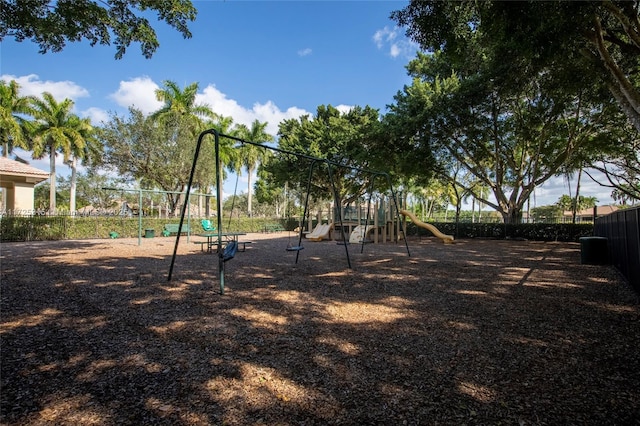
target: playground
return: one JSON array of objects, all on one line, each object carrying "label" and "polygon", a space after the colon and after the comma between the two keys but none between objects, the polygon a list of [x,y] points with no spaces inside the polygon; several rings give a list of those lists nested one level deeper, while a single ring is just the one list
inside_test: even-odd
[{"label": "playground", "polygon": [[631,424],[640,417],[640,307],[637,297],[610,266],[581,265],[579,244],[463,239],[447,245],[437,238],[409,238],[410,256],[400,242],[351,247],[352,269],[347,268],[344,248],[333,241],[303,241],[304,250],[287,252],[287,232],[245,234],[252,243],[225,264],[226,294],[218,292],[218,257],[183,239],[178,247],[172,281],[166,280],[176,237],[137,239],[88,240],[2,244],[1,258],[1,423],[5,425],[91,425],[404,424]]}]

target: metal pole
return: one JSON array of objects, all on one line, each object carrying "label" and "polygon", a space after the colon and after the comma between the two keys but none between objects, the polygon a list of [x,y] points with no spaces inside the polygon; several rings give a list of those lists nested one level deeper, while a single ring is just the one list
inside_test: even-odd
[{"label": "metal pole", "polygon": [[142,231],[142,191],[141,189],[137,192],[139,192],[139,208],[138,214],[139,222],[138,243],[139,247],[141,245]]},{"label": "metal pole", "polygon": [[217,244],[219,279],[220,293],[223,296],[225,287],[224,278],[225,266],[223,258],[222,243],[222,178],[221,176],[222,170],[220,162],[219,149],[219,133],[216,129],[212,130],[215,140],[215,155],[217,196],[216,194],[218,238]]},{"label": "metal pole", "polygon": [[[317,161],[318,160],[314,160],[311,164],[309,172],[306,197],[303,213],[302,223],[304,223],[305,218],[308,212],[308,205],[310,194],[311,182],[312,178],[313,170]],[[301,223],[298,244],[298,249],[296,252],[296,257],[295,264],[299,263],[298,262],[300,252],[299,248],[301,247],[303,234],[303,227]]]},{"label": "metal pole", "polygon": [[[363,252],[365,244],[365,240],[367,233],[370,216],[371,201],[375,179],[377,176],[377,174],[372,177],[370,188],[369,191],[369,197],[367,203],[367,211],[365,225],[364,232],[361,244],[361,255]],[[378,232],[375,229],[374,232]]]},{"label": "metal pole", "polygon": [[344,231],[344,226],[341,209],[341,204],[335,184],[331,167],[331,162],[325,161],[327,165],[331,184],[334,195],[334,202],[338,208],[337,210],[338,212],[340,224],[342,241],[344,245],[347,258],[348,267],[351,269],[352,268],[348,249],[348,242],[346,239]]},{"label": "metal pole", "polygon": [[181,216],[177,235],[173,253],[168,276],[168,281],[171,281],[173,269],[174,265],[180,238],[180,236],[186,210],[186,206],[188,205],[189,196],[195,172],[197,161],[199,154],[202,142],[204,135],[212,132],[212,130],[207,130],[202,132],[199,136],[194,155],[194,160],[193,162],[185,195],[185,202],[181,211]]}]

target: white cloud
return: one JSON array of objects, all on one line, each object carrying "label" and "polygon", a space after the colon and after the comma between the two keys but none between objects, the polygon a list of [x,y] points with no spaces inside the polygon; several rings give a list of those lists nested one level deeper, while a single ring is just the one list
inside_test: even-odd
[{"label": "white cloud", "polygon": [[[90,97],[89,92],[84,88],[71,81],[42,81],[36,73],[24,76],[4,75],[0,76],[1,80],[8,81],[15,80],[20,86],[20,96],[31,96],[42,97],[43,92],[50,92],[59,103],[65,99],[70,99],[76,102],[78,98]],[[108,119],[107,113],[103,110],[99,108],[92,107],[77,114],[83,117],[89,117],[94,125]]]},{"label": "white cloud", "polygon": [[374,34],[373,39],[379,49],[381,49],[387,44],[392,42],[396,39],[397,35],[398,28],[396,27],[392,30],[385,26],[383,29],[379,30]]},{"label": "white cloud", "polygon": [[400,56],[411,59],[419,48],[417,44],[405,38],[400,34],[400,30],[397,26],[392,29],[386,26],[383,29],[376,31],[372,38],[378,49],[383,50],[387,50],[388,53],[393,59]]},{"label": "white cloud", "polygon": [[39,76],[35,74],[30,74],[25,76],[4,75],[0,76],[0,79],[7,81],[15,80],[20,85],[20,96],[35,96],[40,97],[45,92],[51,93],[56,100],[60,102],[68,98],[75,102],[78,98],[89,97],[89,92],[84,88],[71,81],[44,81],[40,80]]},{"label": "white cloud", "polygon": [[83,117],[89,117],[93,125],[99,125],[103,122],[109,121],[109,114],[104,110],[100,108],[95,107],[91,107],[83,111],[79,114]]},{"label": "white cloud", "polygon": [[[569,195],[574,196],[577,178],[576,174],[571,180],[570,185],[570,189],[565,177],[560,176],[551,178],[542,185],[535,189],[535,199],[531,196],[531,206],[539,206],[555,204],[562,195]],[[583,172],[580,183],[580,195],[586,197],[596,197],[599,206],[613,203],[611,196],[611,188],[607,188],[592,180]],[[606,178],[600,173],[592,169],[588,169],[589,173],[601,182],[605,182]]]},{"label": "white cloud", "polygon": [[312,49],[310,48],[304,48],[306,49],[302,49],[297,52],[299,56],[303,57],[306,56],[311,55],[312,51]]},{"label": "white cloud", "polygon": [[150,78],[146,77],[138,77],[128,81],[121,81],[117,91],[109,96],[113,100],[119,105],[125,108],[134,107],[140,110],[145,114],[149,114],[157,110],[163,106],[163,103],[157,100],[155,96],[155,90],[160,87]]},{"label": "white cloud", "polygon": [[255,120],[268,123],[266,129],[267,133],[276,136],[279,124],[283,119],[295,118],[310,113],[302,109],[295,107],[291,107],[284,111],[280,110],[271,100],[263,104],[256,102],[250,110],[240,105],[237,101],[230,99],[213,85],[208,85],[203,91],[203,93],[196,96],[196,102],[206,104],[216,113],[225,116],[231,116],[236,124],[244,124],[248,126]]},{"label": "white cloud", "polygon": [[353,106],[341,104],[334,107],[342,114],[348,113],[350,111],[355,107]]}]

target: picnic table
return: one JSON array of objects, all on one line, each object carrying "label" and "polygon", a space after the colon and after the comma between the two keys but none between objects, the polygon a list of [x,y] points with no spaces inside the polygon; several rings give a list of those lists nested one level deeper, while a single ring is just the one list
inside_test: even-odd
[{"label": "picnic table", "polygon": [[241,236],[246,235],[246,233],[238,232],[225,232],[221,233],[215,232],[206,232],[197,234],[197,236],[203,237],[207,238],[207,241],[195,241],[196,244],[201,244],[201,250],[204,251],[204,244],[207,248],[207,252],[214,252],[213,247],[217,247],[215,251],[217,251],[218,236],[222,237],[222,243],[223,249],[230,241],[235,241],[242,248],[237,251],[245,252],[246,248],[246,244],[252,244],[248,241],[241,242],[237,239]]}]

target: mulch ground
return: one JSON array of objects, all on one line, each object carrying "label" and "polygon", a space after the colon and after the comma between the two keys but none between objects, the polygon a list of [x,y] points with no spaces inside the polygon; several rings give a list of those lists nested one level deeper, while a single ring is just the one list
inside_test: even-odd
[{"label": "mulch ground", "polygon": [[448,246],[433,238],[409,239],[410,257],[403,243],[348,247],[352,269],[348,268],[345,247],[331,242],[305,242],[301,252],[286,252],[290,239],[283,233],[243,237],[254,242],[225,265],[225,295],[220,294],[217,255],[200,252],[200,247],[181,238],[171,281],[167,280],[175,238],[133,239],[12,243],[1,244],[0,309],[0,422],[4,425],[468,425],[640,424],[640,306],[638,297],[611,266],[581,265],[579,244],[464,239]]}]

